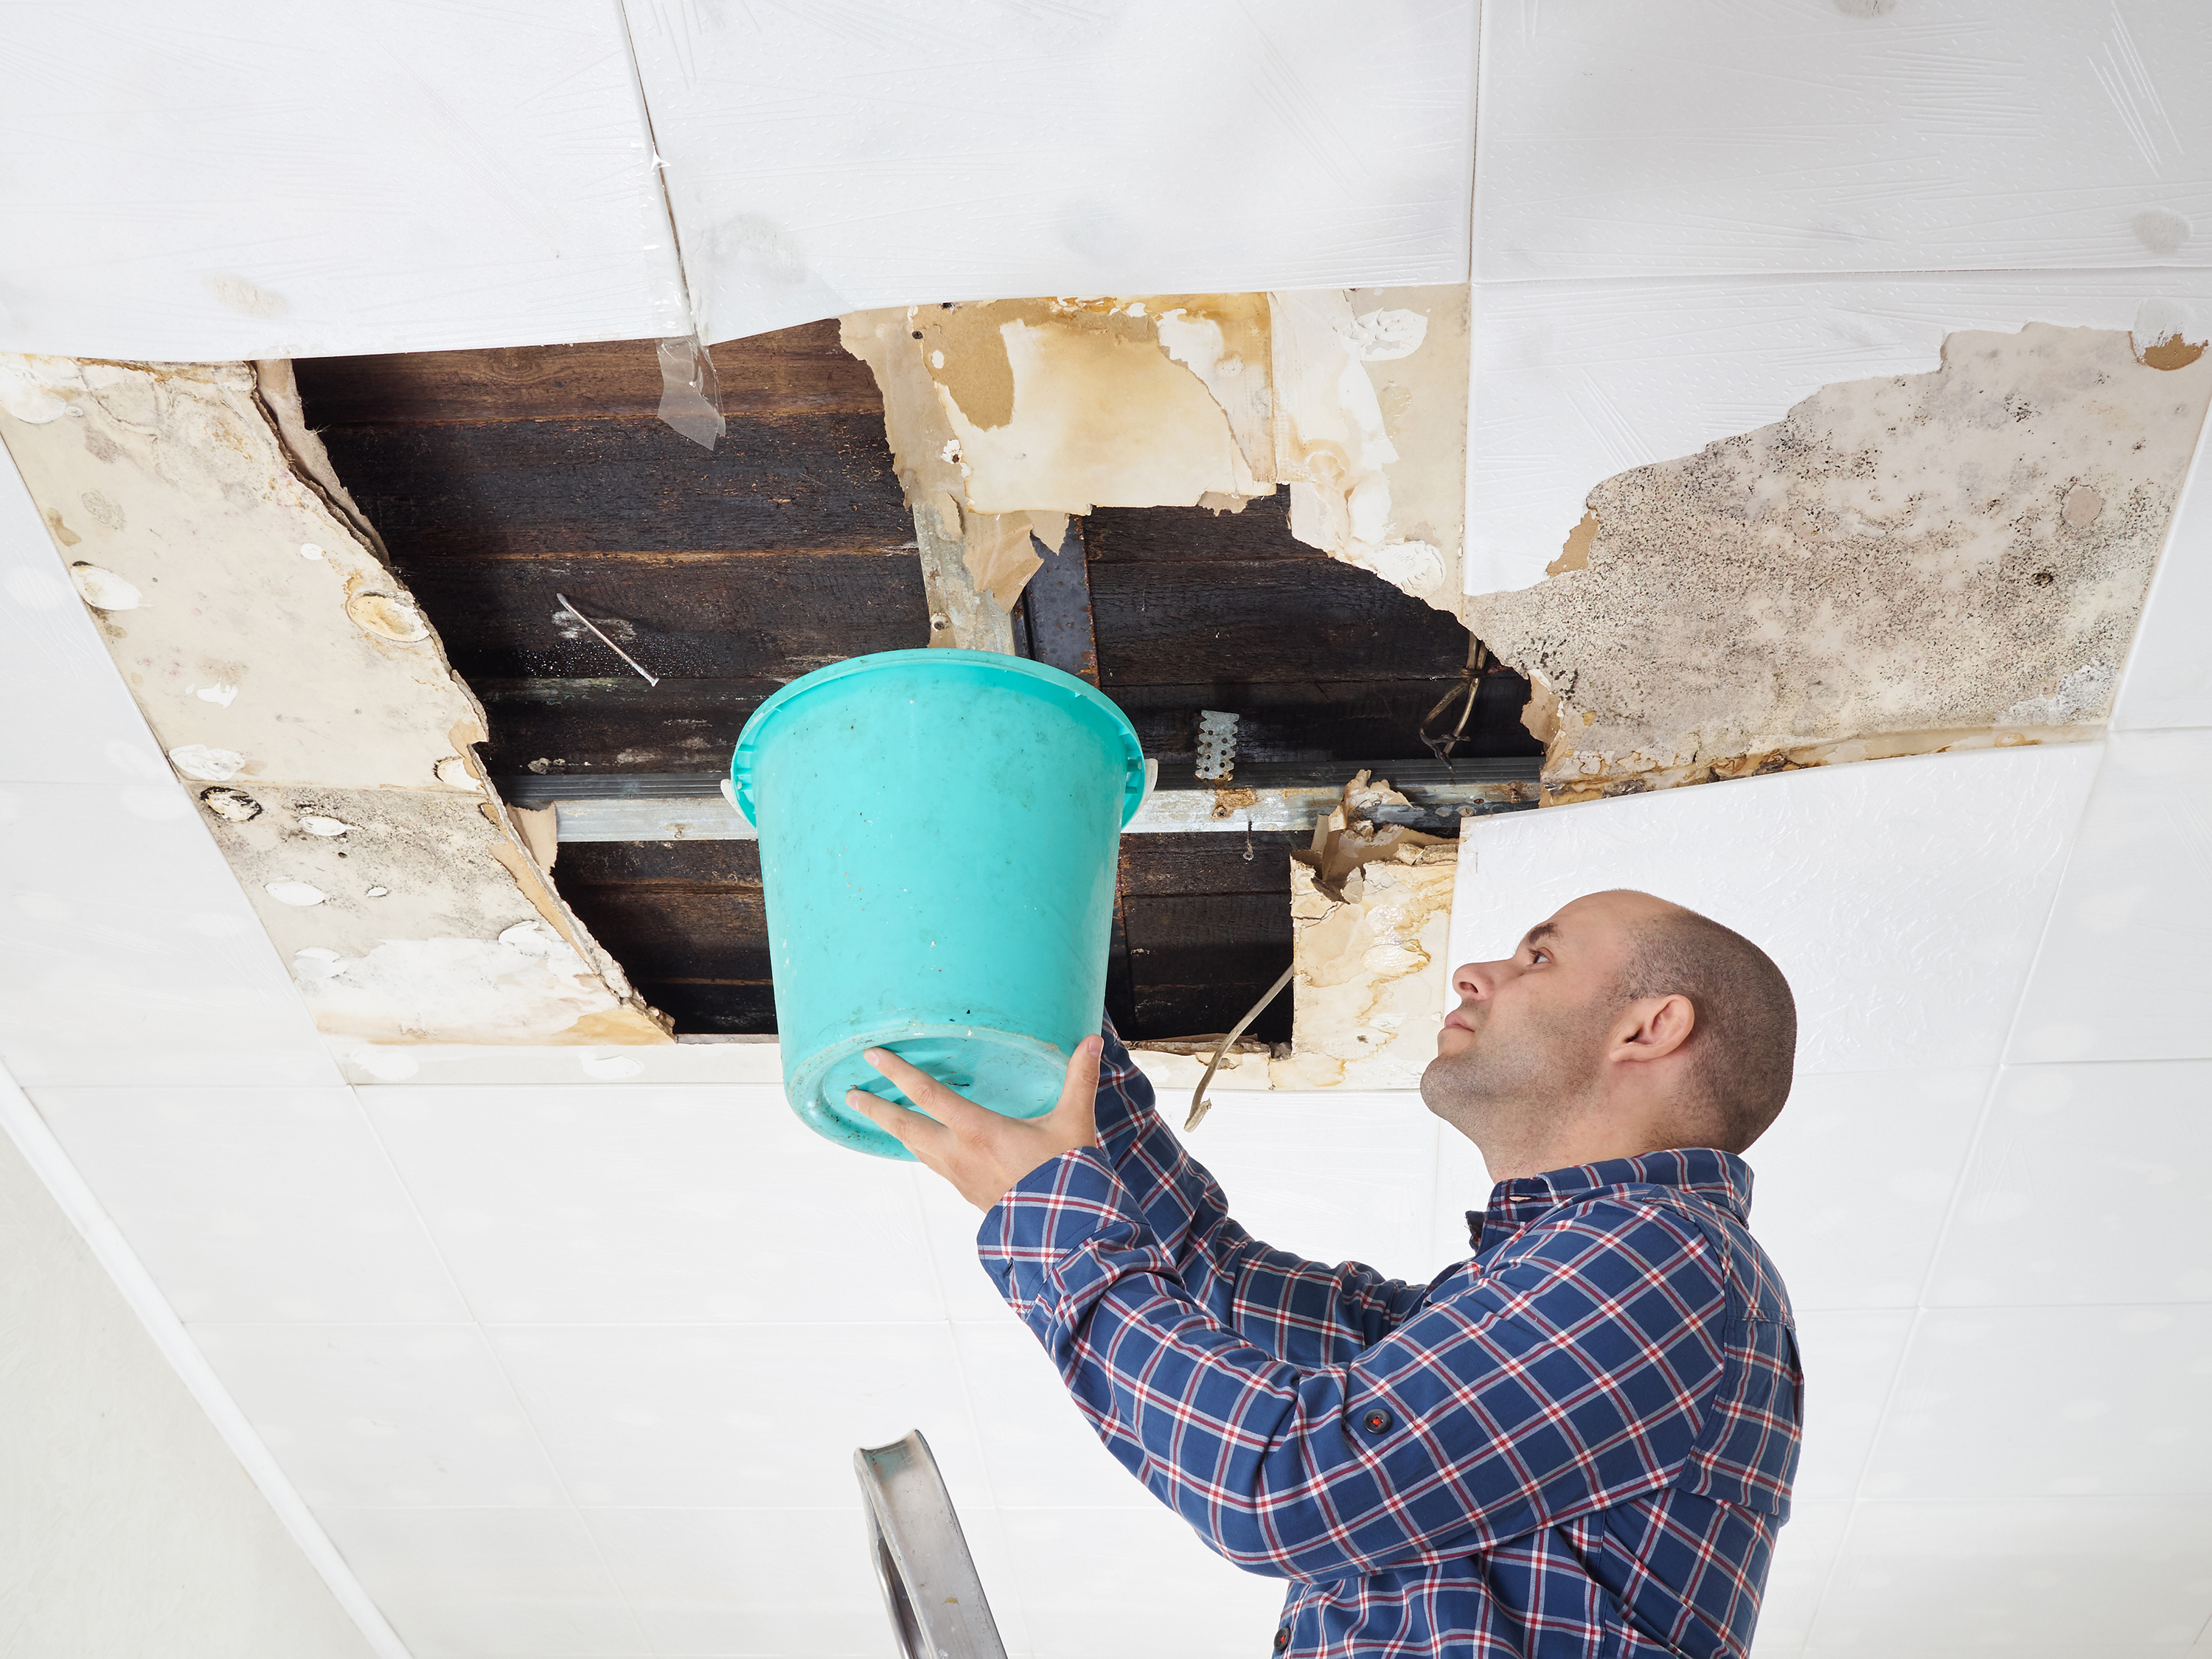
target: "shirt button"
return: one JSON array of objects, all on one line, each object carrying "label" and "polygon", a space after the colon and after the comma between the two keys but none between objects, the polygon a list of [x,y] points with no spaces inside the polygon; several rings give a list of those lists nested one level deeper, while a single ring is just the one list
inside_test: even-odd
[{"label": "shirt button", "polygon": [[1286,1650],[1291,1639],[1291,1630],[1288,1625],[1279,1628],[1273,1636],[1273,1647],[1274,1653],[1280,1654]]},{"label": "shirt button", "polygon": [[1361,1427],[1371,1436],[1381,1436],[1387,1433],[1394,1425],[1394,1418],[1388,1410],[1377,1407],[1368,1410],[1359,1419]]}]

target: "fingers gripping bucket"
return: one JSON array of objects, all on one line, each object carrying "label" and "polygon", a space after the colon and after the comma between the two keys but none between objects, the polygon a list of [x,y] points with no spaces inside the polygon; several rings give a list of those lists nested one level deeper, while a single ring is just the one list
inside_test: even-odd
[{"label": "fingers gripping bucket", "polygon": [[764,703],[744,726],[731,766],[738,805],[757,828],[786,1091],[798,1114],[824,1136],[880,1157],[908,1157],[895,1139],[843,1103],[848,1088],[904,1099],[860,1057],[867,1047],[885,1047],[969,1097],[1017,1117],[1041,1115],[1055,1103],[1074,1044],[1098,1028],[1111,927],[1120,830],[1143,799],[1144,763],[1134,729],[1109,699],[1073,677],[1021,658],[932,647],[855,658],[795,680]]}]

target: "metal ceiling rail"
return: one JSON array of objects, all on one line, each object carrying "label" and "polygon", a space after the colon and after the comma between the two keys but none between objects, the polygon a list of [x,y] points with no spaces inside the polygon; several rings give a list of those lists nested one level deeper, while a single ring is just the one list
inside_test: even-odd
[{"label": "metal ceiling rail", "polygon": [[[560,841],[630,842],[757,838],[754,830],[721,793],[722,775],[713,773],[590,775],[526,774],[496,780],[502,797],[518,808],[556,807]],[[1354,763],[1255,763],[1241,764],[1227,786],[1197,779],[1188,758],[1162,761],[1157,784],[1125,834],[1305,830],[1339,801],[1344,783],[1363,767]],[[1373,808],[1364,816],[1436,832],[1454,832],[1459,818],[1532,807],[1537,803],[1539,760],[1529,758],[1466,760],[1450,765],[1431,759],[1374,763],[1367,769],[1407,796],[1410,806]]]}]

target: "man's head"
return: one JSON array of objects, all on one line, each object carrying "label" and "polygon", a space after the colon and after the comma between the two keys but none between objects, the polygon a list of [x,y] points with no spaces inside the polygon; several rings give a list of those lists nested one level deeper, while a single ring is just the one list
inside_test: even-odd
[{"label": "man's head", "polygon": [[1712,1146],[1739,1153],[1752,1144],[1780,1110],[1790,1089],[1796,1040],[1796,1006],[1786,980],[1766,954],[1737,933],[1695,913],[1638,891],[1615,890],[1579,897],[1529,931],[1510,959],[1463,965],[1452,976],[1460,1003],[1449,1018],[1421,1085],[1428,1107],[1478,1143],[1496,1179],[1673,1146]]}]

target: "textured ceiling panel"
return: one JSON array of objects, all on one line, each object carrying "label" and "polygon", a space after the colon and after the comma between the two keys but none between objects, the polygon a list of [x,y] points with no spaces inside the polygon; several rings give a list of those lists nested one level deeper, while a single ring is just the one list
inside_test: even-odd
[{"label": "textured ceiling panel", "polygon": [[6,179],[9,267],[0,281],[0,349],[92,356],[199,362],[674,334],[686,330],[676,265],[617,9],[594,0],[436,9],[386,0],[305,10],[263,0],[184,7],[129,0],[95,10],[56,3],[11,7],[0,27],[0,105],[9,112],[0,155]]},{"label": "textured ceiling panel", "polygon": [[1774,271],[1970,270],[2204,264],[2212,215],[2212,109],[2198,94],[2202,67],[2212,52],[2212,13],[2191,4],[2030,0],[1994,8],[1968,0],[1819,0],[1747,6],[1735,0],[1685,0],[1659,7],[1626,0],[1508,0],[1486,7],[1477,266],[1480,279]]},{"label": "textured ceiling panel", "polygon": [[715,341],[858,309],[927,301],[1464,282],[1472,142],[1474,8],[1464,0],[1380,0],[1353,15],[1314,0],[1267,5],[1010,6],[975,0],[930,6],[739,7],[665,0],[632,9],[641,70],[704,330]]}]

